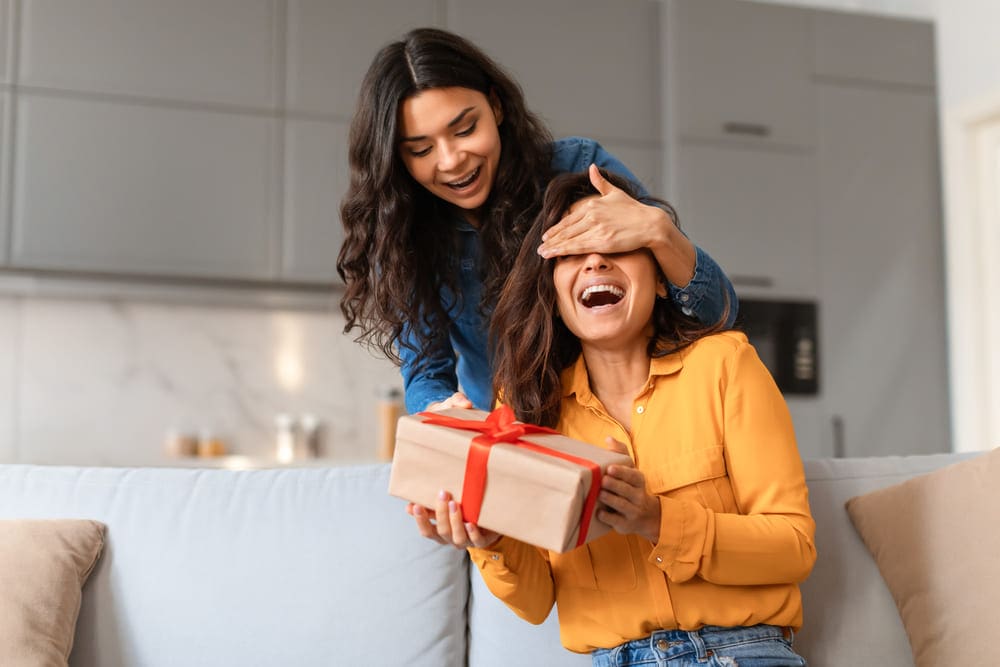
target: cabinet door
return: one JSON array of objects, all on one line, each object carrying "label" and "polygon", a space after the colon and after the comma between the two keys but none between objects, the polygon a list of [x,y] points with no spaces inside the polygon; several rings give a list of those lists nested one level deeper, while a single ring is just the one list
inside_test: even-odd
[{"label": "cabinet door", "polygon": [[363,3],[336,3],[325,0],[290,0],[288,4],[287,87],[284,156],[284,207],[280,276],[283,281],[328,283],[339,282],[335,267],[344,232],[338,211],[349,181],[347,134],[363,77],[376,53],[385,44],[397,40],[414,27],[436,25],[437,13],[434,0],[369,0]]},{"label": "cabinet door", "polygon": [[812,154],[776,152],[682,142],[678,147],[675,165],[679,186],[676,201],[682,227],[694,242],[707,250],[726,271],[740,295],[815,299],[817,291],[815,220],[815,166]]},{"label": "cabinet door", "polygon": [[344,237],[339,208],[349,182],[349,167],[347,157],[348,124],[295,119],[287,121],[285,131],[285,208],[282,249],[282,278],[289,281],[334,283],[341,281],[336,273],[336,260]]},{"label": "cabinet door", "polygon": [[844,443],[842,449],[847,456],[927,453],[949,450],[948,399],[946,361],[942,233],[935,102],[933,95],[822,84],[819,88],[819,143],[818,147],[822,308],[820,315],[824,403],[830,419],[842,419]]},{"label": "cabinet door", "polygon": [[550,0],[541,4],[532,0],[451,0],[448,4],[448,27],[471,39],[512,72],[525,91],[529,108],[543,116],[557,136],[579,134],[610,143],[614,139],[641,142],[657,141],[660,135],[659,4],[648,0],[622,0],[612,3],[594,0]]},{"label": "cabinet door", "polygon": [[903,84],[914,86],[933,87],[935,83],[934,31],[932,23],[904,19],[829,11],[815,11],[814,16],[815,48],[815,73],[822,78]]},{"label": "cabinet door", "polygon": [[266,280],[275,278],[276,252],[276,119],[266,117],[22,93],[17,106],[16,163],[13,180],[12,263],[17,267],[147,275]]},{"label": "cabinet door", "polygon": [[814,139],[813,93],[810,79],[811,21],[808,10],[735,0],[674,0],[668,19],[668,66],[672,75],[671,98],[676,116],[676,130],[681,136],[765,144],[810,146]]},{"label": "cabinet door", "polygon": [[366,0],[362,2],[332,2],[328,0],[288,0],[287,19],[287,108],[295,112],[333,114],[346,121],[353,115],[362,79],[378,50],[390,42],[399,40],[410,28],[436,25],[436,0]]},{"label": "cabinet door", "polygon": [[0,96],[0,267],[7,265],[9,258],[9,208],[7,204],[9,200],[9,174],[11,159],[11,152],[8,145],[9,135],[7,131],[10,97],[8,93],[2,92]]}]

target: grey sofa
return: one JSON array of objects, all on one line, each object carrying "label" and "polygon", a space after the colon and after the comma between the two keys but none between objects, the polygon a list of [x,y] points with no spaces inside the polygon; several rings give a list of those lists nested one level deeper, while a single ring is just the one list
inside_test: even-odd
[{"label": "grey sofa", "polygon": [[[430,666],[589,665],[589,658],[562,649],[554,612],[542,626],[531,626],[513,615],[487,591],[465,554],[418,537],[401,501],[387,495],[388,465],[250,471],[88,468],[0,465],[0,518],[92,518],[108,524],[106,551],[87,583],[70,664],[76,667],[385,665]],[[812,666],[913,665],[897,611],[875,565],[850,524],[842,504],[848,498],[960,460],[962,454],[911,457],[806,461],[812,509],[817,522],[818,563],[804,589],[806,624],[795,644]]]}]

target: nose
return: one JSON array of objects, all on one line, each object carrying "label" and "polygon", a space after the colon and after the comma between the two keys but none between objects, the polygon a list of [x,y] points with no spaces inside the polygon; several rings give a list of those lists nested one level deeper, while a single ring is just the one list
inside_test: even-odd
[{"label": "nose", "polygon": [[610,264],[604,255],[600,253],[591,253],[586,256],[583,267],[585,271],[598,271],[610,269]]},{"label": "nose", "polygon": [[461,165],[465,157],[465,153],[462,149],[448,141],[442,141],[438,150],[438,170],[444,172],[451,172]]}]

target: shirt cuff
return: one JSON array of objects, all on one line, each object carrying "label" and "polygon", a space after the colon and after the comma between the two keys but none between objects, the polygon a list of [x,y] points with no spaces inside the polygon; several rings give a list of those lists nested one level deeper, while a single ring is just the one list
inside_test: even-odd
[{"label": "shirt cuff", "polygon": [[661,511],[660,536],[649,557],[649,562],[666,573],[669,579],[674,582],[687,581],[696,575],[701,565],[707,538],[714,528],[714,515],[705,508],[693,502],[660,497]]},{"label": "shirt cuff", "polygon": [[467,549],[471,561],[477,565],[480,569],[491,568],[496,568],[501,571],[507,571],[507,567],[503,551],[504,541],[508,538],[501,536],[499,540],[491,546],[484,548],[470,547]]},{"label": "shirt cuff", "polygon": [[694,275],[687,285],[683,288],[678,287],[670,282],[669,289],[672,300],[677,304],[685,315],[695,316],[707,292],[715,286],[719,281],[715,273],[715,264],[707,259],[705,252],[699,247],[695,245],[696,257]]}]

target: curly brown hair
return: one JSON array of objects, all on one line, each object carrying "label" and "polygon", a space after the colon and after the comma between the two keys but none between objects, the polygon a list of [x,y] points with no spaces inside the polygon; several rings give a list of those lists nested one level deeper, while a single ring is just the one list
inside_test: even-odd
[{"label": "curly brown hair", "polygon": [[[557,424],[562,400],[561,372],[577,360],[581,352],[581,343],[558,316],[556,292],[553,280],[554,259],[544,259],[536,253],[543,233],[558,222],[574,202],[597,193],[587,172],[562,174],[553,179],[546,190],[541,210],[528,232],[508,278],[503,287],[492,317],[490,336],[494,367],[493,390],[495,400],[500,399],[512,408],[520,421],[552,427]],[[660,357],[679,351],[700,338],[724,328],[729,308],[728,302],[719,320],[708,327],[686,314],[669,298],[657,298],[652,314],[653,334],[647,347],[650,357]],[[604,178],[633,197],[664,208],[677,224],[678,217],[668,202],[651,198],[640,198],[632,182],[601,169]]]},{"label": "curly brown hair", "polygon": [[457,275],[458,235],[449,206],[413,180],[398,154],[398,109],[406,99],[431,88],[464,87],[499,100],[504,118],[499,128],[502,149],[497,174],[480,219],[481,275],[484,286],[479,308],[484,312],[491,310],[525,233],[537,213],[550,172],[552,136],[541,120],[527,109],[521,89],[514,79],[478,48],[458,35],[434,28],[421,28],[384,47],[375,57],[363,82],[349,138],[350,186],[340,208],[345,235],[336,266],[346,286],[339,306],[346,319],[345,332],[361,329],[357,339],[400,363],[396,345],[403,344],[415,349],[418,365],[434,354],[430,330],[448,326],[447,309],[457,304],[442,302],[442,293],[462,297]]}]

